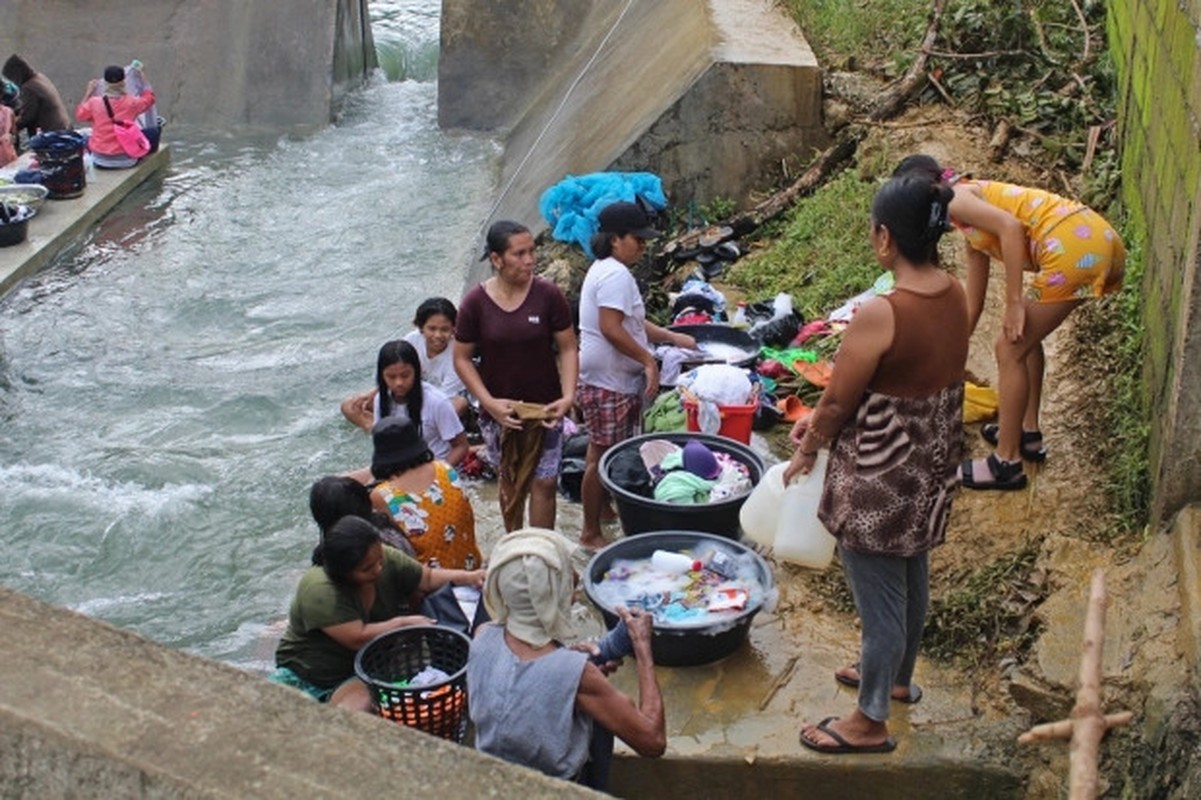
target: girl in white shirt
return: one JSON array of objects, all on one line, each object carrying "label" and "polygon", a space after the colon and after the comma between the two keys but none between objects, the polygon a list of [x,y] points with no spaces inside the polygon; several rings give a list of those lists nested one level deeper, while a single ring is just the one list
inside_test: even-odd
[{"label": "girl in white shirt", "polygon": [[459,416],[463,417],[468,409],[467,391],[453,367],[453,352],[449,345],[453,339],[457,313],[456,307],[449,299],[442,297],[432,297],[425,300],[418,306],[413,323],[415,329],[402,337],[415,348],[421,361],[422,376],[424,381],[440,389],[450,400]]}]

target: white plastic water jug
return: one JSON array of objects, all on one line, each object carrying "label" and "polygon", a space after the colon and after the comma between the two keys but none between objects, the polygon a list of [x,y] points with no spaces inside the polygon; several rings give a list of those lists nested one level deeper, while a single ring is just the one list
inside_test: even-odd
[{"label": "white plastic water jug", "polygon": [[758,483],[740,508],[739,517],[741,528],[748,538],[762,546],[770,546],[774,543],[779,513],[785,490],[783,482],[783,474],[789,462],[785,461],[774,465],[765,472]]},{"label": "white plastic water jug", "polygon": [[827,567],[831,562],[836,541],[818,518],[817,513],[823,489],[829,452],[822,450],[817,455],[813,469],[808,475],[798,477],[784,490],[776,527],[773,550],[777,558],[819,570]]}]

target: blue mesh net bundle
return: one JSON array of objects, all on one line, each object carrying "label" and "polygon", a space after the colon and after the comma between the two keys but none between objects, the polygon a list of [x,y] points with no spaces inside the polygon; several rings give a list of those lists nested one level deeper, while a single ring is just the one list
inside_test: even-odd
[{"label": "blue mesh net bundle", "polygon": [[577,243],[591,258],[590,239],[598,228],[597,218],[600,211],[611,203],[622,201],[633,202],[638,198],[657,211],[664,209],[667,203],[660,178],[652,173],[642,172],[600,172],[579,176],[569,176],[547,189],[540,198],[539,209],[544,218],[552,227],[552,234],[556,240]]}]

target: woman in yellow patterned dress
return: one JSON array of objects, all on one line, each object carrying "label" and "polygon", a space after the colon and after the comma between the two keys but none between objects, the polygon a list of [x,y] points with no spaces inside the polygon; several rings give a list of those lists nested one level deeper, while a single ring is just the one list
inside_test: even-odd
[{"label": "woman in yellow patterned dress", "polygon": [[373,428],[373,454],[371,472],[378,482],[371,488],[372,507],[391,515],[415,550],[415,560],[432,568],[475,570],[481,567],[483,562],[475,537],[473,508],[461,487],[457,471],[447,463],[436,460],[411,421],[390,417],[382,420]]},{"label": "woman in yellow patterned dress", "polygon": [[[1046,458],[1039,418],[1045,361],[1042,342],[1084,300],[1114,293],[1122,287],[1126,252],[1120,236],[1100,214],[1083,204],[1043,190],[994,181],[976,180],[944,168],[928,155],[905,157],[893,174],[922,174],[948,183],[955,193],[950,205],[951,223],[963,233],[967,243],[966,288],[973,331],[982,312],[991,260],[1002,262],[1005,272],[1003,329],[994,346],[998,365],[999,417],[997,425],[985,425],[981,433],[996,449],[986,458],[963,462],[962,485],[974,489],[1020,490],[1027,484],[1021,460],[1040,462]],[[1022,272],[1034,272],[1032,283],[1024,290]]]}]

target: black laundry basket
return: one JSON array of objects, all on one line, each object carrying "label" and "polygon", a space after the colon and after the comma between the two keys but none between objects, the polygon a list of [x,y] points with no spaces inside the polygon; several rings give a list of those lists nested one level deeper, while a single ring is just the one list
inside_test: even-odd
[{"label": "black laundry basket", "polygon": [[[443,626],[411,626],[381,634],[359,650],[355,659],[355,673],[370,688],[373,704],[382,717],[461,744],[468,728],[466,670],[470,639],[458,631]],[[439,669],[450,677],[445,681],[418,687],[402,685],[427,667]]]},{"label": "black laundry basket", "polygon": [[29,140],[29,147],[36,153],[42,184],[47,188],[49,199],[69,199],[81,196],[86,186],[86,176],[83,156],[87,138],[78,132],[64,130],[45,132],[36,135]]}]

